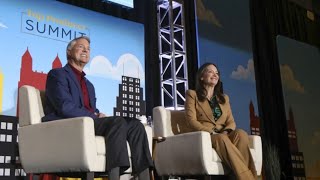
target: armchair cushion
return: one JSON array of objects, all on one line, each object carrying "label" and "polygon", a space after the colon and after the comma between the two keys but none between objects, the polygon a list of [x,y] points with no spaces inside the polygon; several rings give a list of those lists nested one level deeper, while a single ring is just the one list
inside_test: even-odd
[{"label": "armchair cushion", "polygon": [[93,123],[93,119],[86,117],[81,118],[75,118],[36,124],[28,126],[21,127],[18,129],[19,137],[19,145],[20,159],[26,172],[66,172],[89,171],[95,171],[95,162],[97,158],[97,154],[95,137]]}]

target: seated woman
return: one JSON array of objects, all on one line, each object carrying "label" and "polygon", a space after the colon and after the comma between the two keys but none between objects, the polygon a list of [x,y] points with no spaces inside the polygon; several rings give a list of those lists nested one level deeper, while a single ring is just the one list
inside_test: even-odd
[{"label": "seated woman", "polygon": [[192,129],[196,131],[208,131],[211,135],[212,147],[214,148],[224,164],[232,170],[237,179],[242,180],[248,180],[257,179],[256,171],[249,147],[249,139],[247,134],[244,130],[236,129],[236,125],[234,120],[229,102],[229,97],[222,92],[222,83],[219,77],[219,72],[215,64],[209,63],[205,63],[198,69],[196,80],[196,90],[188,90],[186,93],[185,112],[187,122]]}]

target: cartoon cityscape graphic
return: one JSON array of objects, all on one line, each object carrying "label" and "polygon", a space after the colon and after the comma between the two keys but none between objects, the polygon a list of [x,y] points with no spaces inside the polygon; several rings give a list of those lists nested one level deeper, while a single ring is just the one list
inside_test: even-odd
[{"label": "cartoon cityscape graphic", "polygon": [[[289,142],[291,157],[291,163],[292,171],[291,175],[294,179],[305,180],[306,178],[305,170],[304,159],[303,153],[299,151],[298,144],[297,135],[294,121],[294,117],[292,109],[290,107],[289,112],[289,117],[287,120],[288,134]],[[251,101],[249,105],[250,117],[250,130],[252,135],[259,135],[261,134],[260,127],[260,119],[259,117],[255,115],[255,110],[252,102]],[[263,171],[262,173],[262,179],[263,177]]]},{"label": "cartoon cityscape graphic", "polygon": [[[17,130],[19,126],[17,117],[0,115],[0,179],[12,180],[19,179],[30,179],[29,175],[24,172],[21,166],[17,163],[19,159],[18,152],[18,141]],[[119,85],[119,96],[116,97],[116,107],[114,107],[114,116],[129,117],[136,117],[145,116],[145,102],[143,99],[143,89],[140,85],[140,79],[127,76],[122,76],[122,81]],[[18,88],[24,85],[30,85],[40,90],[45,90],[45,86],[47,77],[47,73],[40,71],[33,71],[33,60],[28,48],[27,49],[21,58],[20,79],[18,83]],[[62,67],[62,64],[57,54],[52,63],[52,69]],[[0,70],[0,102],[2,104],[3,76]],[[53,179],[48,175],[41,177],[41,179]],[[19,103],[19,97],[16,102]],[[2,107],[0,103],[0,109]]]},{"label": "cartoon cityscape graphic", "polygon": [[[20,166],[15,162],[19,159],[17,145],[18,139],[17,135],[18,121],[18,117],[0,115],[0,179],[12,180],[15,179],[30,179]],[[119,96],[116,97],[116,106],[113,110],[114,116],[131,117],[137,117],[145,115],[145,102],[143,99],[143,90],[140,86],[140,79],[126,76],[122,76],[121,84],[119,84]],[[299,179],[306,179],[303,153],[298,150],[297,138],[293,112],[290,107],[289,114],[289,119],[287,120],[288,126],[288,134],[290,146],[292,165],[292,177]],[[45,85],[47,74],[43,72],[33,71],[32,68],[32,57],[27,47],[27,49],[21,58],[20,79],[18,83],[18,88],[24,85],[31,85],[41,90],[45,90]],[[252,135],[261,135],[260,126],[260,118],[255,114],[255,110],[252,102],[249,103],[250,123],[250,130]],[[0,70],[0,102],[2,104],[3,88],[3,82],[4,76]],[[52,68],[58,68],[62,67],[58,54],[52,63]],[[2,107],[0,103],[0,111]]]}]

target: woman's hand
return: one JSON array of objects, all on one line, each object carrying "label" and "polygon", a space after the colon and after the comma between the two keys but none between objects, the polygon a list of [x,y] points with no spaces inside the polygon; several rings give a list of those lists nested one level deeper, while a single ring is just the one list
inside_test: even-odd
[{"label": "woman's hand", "polygon": [[228,134],[228,132],[226,131],[222,131],[221,134]]}]

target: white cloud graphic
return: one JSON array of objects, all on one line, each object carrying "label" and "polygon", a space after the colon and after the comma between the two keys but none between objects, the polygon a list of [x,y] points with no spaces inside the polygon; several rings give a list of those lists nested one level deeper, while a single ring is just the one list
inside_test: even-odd
[{"label": "white cloud graphic", "polygon": [[0,22],[0,28],[9,28],[7,26]]},{"label": "white cloud graphic", "polygon": [[290,66],[286,64],[284,64],[280,66],[281,75],[282,81],[283,86],[289,90],[291,90],[300,93],[304,93],[305,91],[304,87],[303,87],[299,81],[295,79],[294,73]]},{"label": "white cloud graphic", "polygon": [[105,78],[118,80],[121,81],[121,77],[122,75],[131,77],[138,78],[142,81],[145,79],[144,70],[140,62],[137,57],[132,54],[126,53],[128,54],[125,54],[121,55],[117,62],[116,66],[113,66],[111,62],[104,56],[100,55],[96,56],[92,59],[90,64],[83,70],[89,75],[96,76]]},{"label": "white cloud graphic", "polygon": [[199,20],[209,22],[207,23],[211,23],[221,28],[222,26],[222,25],[218,19],[215,15],[213,11],[209,10],[207,10],[203,2],[201,1],[203,0],[196,0],[197,12],[197,16]]},{"label": "white cloud graphic", "polygon": [[255,79],[254,67],[254,63],[252,59],[249,59],[247,65],[247,67],[241,66],[243,65],[238,65],[237,69],[233,71],[232,72],[230,76],[232,79],[241,80],[247,80],[254,81]]}]

